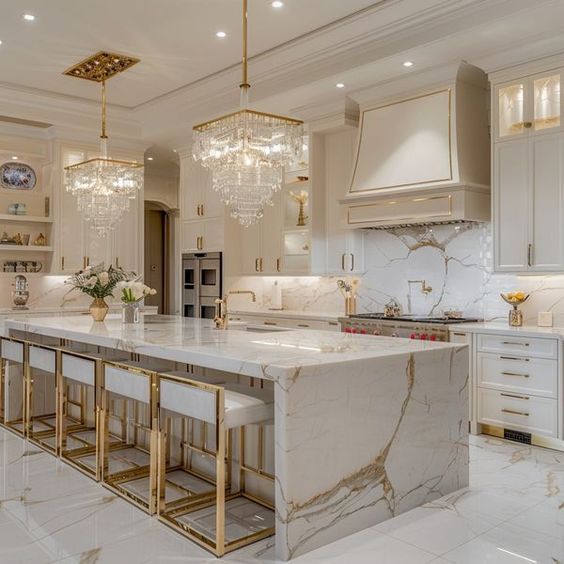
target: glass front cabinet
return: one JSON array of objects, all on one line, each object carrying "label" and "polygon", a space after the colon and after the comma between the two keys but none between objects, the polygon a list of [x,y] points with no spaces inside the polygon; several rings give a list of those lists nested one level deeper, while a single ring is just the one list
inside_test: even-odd
[{"label": "glass front cabinet", "polygon": [[561,127],[561,109],[562,105],[561,82],[563,73],[559,70],[535,75],[519,80],[501,84],[496,87],[494,98],[496,106],[496,118],[494,126],[497,140],[503,140],[543,132],[553,131]]}]

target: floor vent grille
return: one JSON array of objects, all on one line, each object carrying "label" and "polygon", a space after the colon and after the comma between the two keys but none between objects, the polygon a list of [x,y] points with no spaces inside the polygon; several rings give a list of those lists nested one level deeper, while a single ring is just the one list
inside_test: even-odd
[{"label": "floor vent grille", "polygon": [[521,443],[531,445],[531,438],[532,437],[530,433],[521,432],[507,429],[504,429],[504,439],[505,439]]}]

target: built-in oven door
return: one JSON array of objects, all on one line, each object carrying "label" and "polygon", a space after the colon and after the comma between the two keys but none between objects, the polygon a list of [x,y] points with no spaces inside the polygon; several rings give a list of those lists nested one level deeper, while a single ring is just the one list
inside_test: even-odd
[{"label": "built-in oven door", "polygon": [[200,277],[200,261],[196,258],[183,258],[183,317],[199,317],[200,309],[200,294],[198,284]]},{"label": "built-in oven door", "polygon": [[221,298],[221,260],[217,258],[201,258],[199,268],[199,292],[200,298],[208,297]]}]

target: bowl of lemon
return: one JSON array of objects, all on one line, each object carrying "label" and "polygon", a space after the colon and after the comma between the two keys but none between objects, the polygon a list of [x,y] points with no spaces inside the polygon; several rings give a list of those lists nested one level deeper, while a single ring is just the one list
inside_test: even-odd
[{"label": "bowl of lemon", "polygon": [[500,295],[505,302],[512,306],[512,308],[509,312],[508,320],[510,326],[519,327],[523,325],[523,314],[518,308],[518,306],[525,302],[529,297],[531,295],[521,291],[511,291],[513,292],[501,293]]}]

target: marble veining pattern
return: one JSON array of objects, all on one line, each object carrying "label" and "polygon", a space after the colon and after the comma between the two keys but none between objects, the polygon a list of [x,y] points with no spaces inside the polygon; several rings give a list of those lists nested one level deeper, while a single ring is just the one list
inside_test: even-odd
[{"label": "marble veining pattern", "polygon": [[139,353],[147,356],[271,380],[274,384],[275,436],[276,555],[286,561],[468,485],[467,409],[468,395],[468,346],[449,343],[437,343],[319,331],[253,334],[243,331],[217,331],[210,321],[161,316],[147,316],[142,324],[129,328],[113,317],[102,325],[82,316],[8,320],[5,328],[27,332],[26,338],[35,335],[56,337]]},{"label": "marble veining pattern", "polygon": [[[470,437],[470,486],[455,494],[445,496],[383,523],[360,532],[295,559],[296,564],[420,564],[432,562],[436,564],[524,564],[534,562],[541,564],[562,564],[564,557],[564,456],[555,451],[521,445],[483,436]],[[6,431],[0,430],[0,561],[12,564],[45,564],[50,563],[79,564],[121,564],[127,562],[142,564],[170,563],[211,564],[218,562],[246,564],[276,564],[272,538],[252,545],[218,560],[75,470]]]},{"label": "marble veining pattern", "polygon": [[[391,297],[397,298],[405,312],[423,315],[441,315],[445,309],[456,308],[462,310],[466,315],[488,320],[506,319],[509,306],[501,300],[498,293],[518,288],[531,293],[529,300],[522,306],[526,323],[535,324],[537,311],[553,311],[555,325],[564,326],[564,275],[545,275],[521,276],[493,273],[492,235],[490,224],[462,224],[404,228],[382,231],[366,231],[365,236],[365,271],[360,276],[358,312],[381,311]],[[268,308],[270,292],[274,280],[278,280],[282,286],[284,307],[291,310],[316,311],[344,311],[344,304],[336,285],[337,277],[247,277],[228,279],[228,287],[251,289],[258,293],[257,308]],[[423,295],[415,284],[410,290],[407,280],[424,279],[434,290],[427,296]],[[234,308],[249,309],[249,304],[243,298],[233,297],[232,302]]]}]

